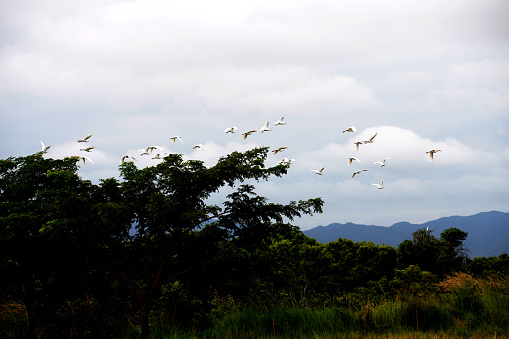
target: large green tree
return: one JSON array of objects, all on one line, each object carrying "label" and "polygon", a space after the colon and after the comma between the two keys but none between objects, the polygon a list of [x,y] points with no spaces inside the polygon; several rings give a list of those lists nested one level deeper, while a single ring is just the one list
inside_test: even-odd
[{"label": "large green tree", "polygon": [[[23,300],[26,308],[30,335],[35,334],[34,305],[44,305],[46,301],[60,299],[64,302],[69,300],[71,291],[80,291],[87,297],[92,284],[91,275],[110,276],[129,287],[138,303],[140,324],[144,336],[148,336],[150,309],[163,287],[218,253],[221,245],[232,239],[246,243],[254,239],[266,237],[283,228],[285,218],[289,220],[302,215],[320,212],[323,203],[320,198],[282,204],[270,203],[267,199],[256,194],[253,185],[258,181],[287,174],[288,164],[265,168],[268,148],[257,148],[242,153],[235,152],[219,159],[214,166],[205,167],[203,162],[194,160],[184,161],[182,155],[170,154],[160,164],[140,169],[130,162],[120,166],[121,180],[110,178],[102,180],[96,185],[78,176],[78,157],[73,157],[60,160],[43,158],[43,153],[0,161],[0,238],[2,251],[1,270],[8,279],[2,279],[4,290]],[[224,198],[221,206],[210,202],[214,194]]]},{"label": "large green tree", "polygon": [[[234,152],[219,159],[214,166],[205,167],[203,162],[194,160],[184,161],[181,155],[171,154],[155,166],[139,169],[132,163],[125,163],[120,167],[122,182],[112,179],[104,180],[101,185],[103,200],[94,207],[109,238],[104,238],[108,267],[119,278],[129,284],[139,303],[140,324],[144,336],[148,336],[150,308],[162,288],[206,259],[218,253],[218,245],[232,238],[249,239],[262,235],[264,229],[274,222],[281,224],[285,217],[291,220],[302,215],[320,212],[323,203],[320,198],[282,204],[269,203],[267,199],[256,194],[253,184],[243,183],[247,180],[267,180],[272,176],[279,177],[287,173],[288,164],[265,168],[264,162],[269,148],[257,148],[242,153]],[[229,186],[231,191],[220,206],[209,202],[212,194],[220,194],[224,186]]]}]

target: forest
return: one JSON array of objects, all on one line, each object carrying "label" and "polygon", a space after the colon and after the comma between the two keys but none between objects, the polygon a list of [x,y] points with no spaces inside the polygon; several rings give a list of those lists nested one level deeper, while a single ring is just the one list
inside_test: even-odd
[{"label": "forest", "polygon": [[[262,147],[243,152],[234,152],[219,159],[214,166],[207,167],[199,160],[184,160],[181,154],[168,154],[160,164],[140,169],[131,162],[120,164],[120,179],[106,178],[95,184],[79,176],[79,158],[51,159],[42,153],[0,160],[0,338],[347,338],[419,335],[423,337],[509,337],[509,255],[470,258],[464,243],[468,236],[457,224],[436,235],[432,229],[420,229],[396,247],[341,239],[324,244],[304,235],[295,224],[300,216],[321,213],[324,201],[319,197],[282,204],[272,202],[256,193],[256,182],[285,176],[290,164],[265,167],[268,148]],[[221,194],[226,188],[228,192],[221,206],[210,203],[212,196]]]}]

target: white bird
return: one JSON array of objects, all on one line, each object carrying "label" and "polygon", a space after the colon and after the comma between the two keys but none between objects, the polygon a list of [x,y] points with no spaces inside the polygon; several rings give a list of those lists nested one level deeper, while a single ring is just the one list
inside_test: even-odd
[{"label": "white bird", "polygon": [[238,128],[235,126],[231,127],[230,127],[224,130],[225,133],[232,133],[232,134],[236,132],[234,131]]},{"label": "white bird", "polygon": [[364,144],[371,143],[375,142],[372,140],[377,136],[378,132],[376,132],[369,140],[365,141],[363,141]]},{"label": "white bird", "polygon": [[149,155],[149,152],[145,149],[140,149],[137,151],[142,152],[140,155],[141,156],[145,155]]},{"label": "white bird", "polygon": [[250,131],[243,133],[242,136],[243,140],[246,140],[247,136],[251,135],[251,134],[256,132],[259,130],[250,130]]},{"label": "white bird", "polygon": [[359,174],[364,171],[369,171],[369,169],[365,169],[363,170],[359,170],[354,172],[350,177],[350,179],[353,179],[356,174]]},{"label": "white bird", "polygon": [[194,150],[201,149],[203,150],[203,145],[201,144],[197,144],[193,146],[193,148]]},{"label": "white bird", "polygon": [[162,153],[164,154],[158,153],[153,157],[151,158],[154,159],[163,159],[166,155],[168,153]]},{"label": "white bird", "polygon": [[272,131],[272,130],[268,128],[269,123],[268,119],[260,129],[261,134],[262,133],[266,131]]},{"label": "white bird", "polygon": [[181,141],[181,143],[183,143],[182,138],[179,136],[172,136],[170,139],[172,143],[175,143],[177,139]]},{"label": "white bird", "polygon": [[134,162],[135,161],[137,160],[133,157],[129,155],[124,155],[121,159],[120,164],[122,164],[127,161],[127,159],[131,158]]},{"label": "white bird", "polygon": [[319,175],[322,175],[322,170],[323,172],[324,168],[323,166],[320,170],[310,170],[313,172]]},{"label": "white bird", "polygon": [[352,127],[349,127],[343,131],[344,134],[346,131],[348,135],[351,132],[355,132],[357,131],[355,126],[350,126]]},{"label": "white bird", "polygon": [[348,166],[351,166],[353,160],[354,161],[358,161],[360,163],[362,162],[358,159],[354,157],[350,157],[348,160]]},{"label": "white bird", "polygon": [[92,163],[94,163],[89,157],[85,156],[80,156],[78,160],[82,162],[84,166],[85,164],[85,162],[88,161]]},{"label": "white bird", "polygon": [[384,188],[383,185],[383,179],[382,179],[380,184],[374,184],[376,183],[371,184],[378,187],[378,189],[382,189]]},{"label": "white bird", "polygon": [[294,159],[284,158],[282,159],[277,163],[281,165],[282,164],[290,164],[296,160]]},{"label": "white bird", "polygon": [[388,158],[386,158],[382,161],[377,161],[373,164],[380,164],[381,166],[382,167],[386,166],[386,160],[390,159]]},{"label": "white bird", "polygon": [[47,151],[50,147],[49,145],[47,146],[46,147],[42,141],[40,141],[41,145],[42,145],[41,152],[46,153]]},{"label": "white bird", "polygon": [[78,143],[84,142],[87,143],[89,138],[94,134],[91,133],[89,134],[82,139],[77,140]]},{"label": "white bird", "polygon": [[284,116],[281,116],[278,121],[273,124],[276,125],[286,125],[287,123],[282,121],[284,120]]},{"label": "white bird", "polygon": [[288,146],[283,146],[281,147],[280,147],[272,151],[272,152],[274,155],[278,153],[279,152],[281,152],[290,147]]},{"label": "white bird", "polygon": [[89,146],[91,147],[81,148],[80,151],[92,152],[90,151],[93,149],[95,149],[95,146]]},{"label": "white bird", "polygon": [[356,147],[357,152],[359,150],[359,146],[363,144],[365,142],[361,141],[357,141],[359,142],[355,142],[353,143],[357,146]]},{"label": "white bird", "polygon": [[429,161],[431,161],[431,163],[434,159],[433,157],[434,153],[440,152],[442,150],[435,150],[433,149],[425,153],[428,154],[429,154]]},{"label": "white bird", "polygon": [[165,151],[159,146],[150,146],[146,148],[145,151],[146,153],[151,154],[153,150],[158,149],[162,151]]}]

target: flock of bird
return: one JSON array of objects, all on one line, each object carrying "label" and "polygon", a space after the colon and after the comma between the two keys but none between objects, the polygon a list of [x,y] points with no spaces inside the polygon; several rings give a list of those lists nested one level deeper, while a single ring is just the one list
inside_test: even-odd
[{"label": "flock of bird", "polygon": [[[167,155],[161,146],[149,146],[138,150],[141,156],[149,156],[153,155],[152,159],[162,159]],[[262,133],[272,131],[269,127],[269,122],[267,119],[261,128],[249,130],[242,134],[242,139],[246,140],[248,136],[258,132]],[[372,137],[366,140],[357,141],[353,143],[357,151],[359,151],[360,146],[374,143],[374,141],[379,132],[376,132]],[[76,156],[77,161],[80,161],[84,166],[87,161],[93,163],[92,159],[84,155]],[[120,163],[121,164],[127,161],[137,161],[136,157],[126,154],[121,158]],[[426,152],[429,156],[430,161],[434,161],[434,154],[443,151],[438,149],[432,149]],[[271,151],[275,155],[286,150],[290,147],[286,144]],[[93,134],[91,133],[82,138],[75,141],[78,143],[88,143]],[[352,156],[347,159],[347,166],[351,166],[353,162],[362,163],[358,158]],[[296,159],[287,158],[283,158],[277,164],[286,164],[290,165]],[[224,132],[227,134],[236,134],[237,126],[225,128]],[[282,126],[287,125],[282,115],[274,124],[276,126]],[[387,157],[382,160],[374,162],[374,166],[378,164],[382,167],[385,167],[389,158]],[[355,133],[357,130],[355,126],[351,126],[342,131],[345,133]],[[177,140],[184,144],[182,137],[175,135],[169,139],[174,144]],[[80,148],[80,151],[89,153],[96,148],[94,146]],[[362,169],[353,172],[350,177],[351,180],[357,175],[370,169]],[[46,146],[41,140],[41,152],[46,153],[51,146]],[[323,175],[324,167],[317,169],[310,170],[318,175]],[[384,188],[382,179],[379,184],[375,183],[371,184],[379,189]],[[193,146],[193,150],[204,149],[203,144],[197,144]],[[159,153],[153,154],[154,151],[159,151]]]}]

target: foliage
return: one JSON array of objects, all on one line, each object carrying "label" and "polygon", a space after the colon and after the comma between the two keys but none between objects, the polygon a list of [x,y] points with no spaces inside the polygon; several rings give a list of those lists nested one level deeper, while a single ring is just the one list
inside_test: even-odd
[{"label": "foliage", "polygon": [[[362,336],[392,333],[449,332],[459,336],[478,332],[509,335],[509,258],[506,253],[497,257],[468,259],[464,245],[467,233],[455,228],[446,229],[437,239],[428,229],[419,230],[397,247],[341,239],[324,245],[308,237],[288,222],[302,215],[321,212],[323,201],[319,198],[278,205],[256,194],[253,182],[285,175],[289,165],[264,166],[268,148],[259,148],[242,153],[235,152],[218,160],[217,165],[207,168],[201,161],[184,161],[181,155],[171,153],[158,165],[141,169],[128,162],[120,166],[121,180],[109,178],[94,184],[79,177],[76,158],[46,159],[40,154],[0,161],[0,337],[111,337],[120,333],[148,337],[150,327],[154,336],[224,338],[333,336],[339,332]],[[222,205],[211,204],[209,199],[220,191],[227,191]]]}]

